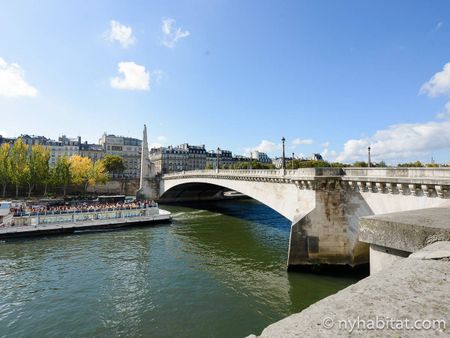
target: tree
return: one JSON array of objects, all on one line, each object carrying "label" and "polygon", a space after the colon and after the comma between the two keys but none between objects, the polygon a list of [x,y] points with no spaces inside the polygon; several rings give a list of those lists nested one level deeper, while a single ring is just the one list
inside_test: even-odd
[{"label": "tree", "polygon": [[96,161],[94,164],[90,158],[84,157],[78,155],[74,155],[69,158],[71,178],[73,184],[78,185],[82,185],[86,193],[88,186],[92,186],[98,183],[102,183],[106,182],[106,173],[105,166],[103,161]]},{"label": "tree", "polygon": [[116,175],[122,174],[126,168],[124,162],[123,158],[121,156],[113,155],[106,155],[103,159],[104,168],[107,172],[113,176]]},{"label": "tree", "polygon": [[107,178],[106,173],[106,169],[103,161],[97,161],[93,163],[92,162],[89,169],[87,182],[85,184],[85,193],[86,191],[88,186],[94,186],[97,184],[103,184],[106,182]]},{"label": "tree", "polygon": [[351,166],[350,165],[338,162],[334,162],[330,163],[331,167],[342,168],[347,167]]},{"label": "tree", "polygon": [[415,162],[404,163],[398,164],[398,167],[424,167],[424,166],[420,161],[417,161]]},{"label": "tree", "polygon": [[92,166],[92,161],[90,158],[84,157],[78,155],[74,155],[69,158],[70,167],[70,171],[72,183],[76,185],[80,185],[84,186],[86,191],[90,175],[90,171]]},{"label": "tree", "polygon": [[63,196],[66,196],[66,192],[67,188],[71,181],[71,176],[70,163],[66,156],[58,157],[55,167],[50,170],[50,181],[53,185],[58,186],[63,186]]},{"label": "tree", "polygon": [[28,185],[28,197],[30,197],[35,185],[43,183],[47,180],[49,173],[49,162],[50,154],[49,150],[45,147],[41,145],[33,145],[30,155],[28,156],[28,160],[25,180]]},{"label": "tree", "polygon": [[352,165],[355,167],[368,167],[368,164],[366,162],[362,161],[357,161]]},{"label": "tree", "polygon": [[5,143],[1,145],[0,150],[0,184],[2,184],[2,196],[5,197],[7,184],[10,180],[9,169],[9,158],[10,145],[7,143]]},{"label": "tree", "polygon": [[29,173],[30,168],[29,167],[27,158],[28,152],[28,146],[23,142],[21,138],[18,138],[13,145],[10,150],[10,154],[8,163],[9,175],[13,184],[15,184],[16,190],[16,197],[18,196],[19,188],[22,184],[24,184]]},{"label": "tree", "polygon": [[442,166],[436,163],[428,163],[424,166],[429,167],[439,167]]},{"label": "tree", "polygon": [[211,163],[207,163],[209,164],[206,164],[205,168],[206,170],[211,169],[213,169],[213,165]]}]

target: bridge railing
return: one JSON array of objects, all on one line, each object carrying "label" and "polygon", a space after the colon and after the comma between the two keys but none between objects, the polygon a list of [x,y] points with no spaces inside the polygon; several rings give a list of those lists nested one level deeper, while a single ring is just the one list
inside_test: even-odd
[{"label": "bridge railing", "polygon": [[441,178],[450,179],[450,168],[444,167],[438,168],[342,168],[344,175],[349,178],[354,177],[381,178],[379,177],[394,178]]},{"label": "bridge railing", "polygon": [[171,178],[187,176],[242,176],[265,177],[304,177],[327,176],[341,176],[342,172],[340,168],[302,168],[300,169],[289,170],[275,169],[220,169],[219,171],[215,170],[197,170],[183,171],[164,174],[163,178]]}]

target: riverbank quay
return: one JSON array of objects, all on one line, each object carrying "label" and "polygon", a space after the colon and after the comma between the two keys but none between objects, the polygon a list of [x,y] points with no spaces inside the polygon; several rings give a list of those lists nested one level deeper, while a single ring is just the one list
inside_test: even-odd
[{"label": "riverbank quay", "polygon": [[371,261],[377,268],[371,270],[370,276],[312,305],[301,312],[290,316],[265,328],[259,337],[448,337],[450,333],[450,224],[449,220],[450,208],[433,208],[413,211],[388,214],[362,218],[360,222],[361,231],[360,240],[377,247],[369,253],[375,256]]},{"label": "riverbank quay", "polygon": [[40,215],[25,217],[15,217],[15,222],[20,225],[11,226],[0,228],[0,239],[42,236],[68,234],[76,232],[91,231],[97,231],[137,226],[144,226],[167,222],[171,222],[172,216],[170,212],[156,207],[144,209],[119,210],[98,212],[73,213],[50,215]]}]

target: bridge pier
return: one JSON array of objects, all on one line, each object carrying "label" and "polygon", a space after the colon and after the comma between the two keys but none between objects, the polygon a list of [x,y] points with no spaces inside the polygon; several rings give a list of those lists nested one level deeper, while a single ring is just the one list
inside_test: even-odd
[{"label": "bridge pier", "polygon": [[299,266],[322,265],[347,265],[354,266],[368,262],[369,248],[367,244],[358,241],[358,217],[364,214],[371,214],[370,209],[360,201],[356,204],[352,202],[353,196],[334,178],[327,179],[323,178],[316,181],[315,196],[315,208],[308,213],[292,223],[289,243],[288,262],[288,269],[294,269]]}]

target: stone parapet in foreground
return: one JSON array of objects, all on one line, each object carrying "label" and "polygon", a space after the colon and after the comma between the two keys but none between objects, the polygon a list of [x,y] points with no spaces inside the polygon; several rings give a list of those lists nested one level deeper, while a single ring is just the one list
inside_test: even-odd
[{"label": "stone parapet in foreground", "polygon": [[370,244],[370,255],[371,275],[355,284],[310,306],[306,309],[269,326],[261,333],[262,337],[450,337],[450,256],[450,207],[415,210],[365,217],[360,220],[360,241]]},{"label": "stone parapet in foreground", "polygon": [[[260,337],[448,337],[450,333],[450,303],[449,299],[450,291],[450,242],[439,242],[414,254],[417,258],[411,257],[394,263],[389,267],[364,279],[349,287],[312,305],[301,312],[290,316],[269,326],[261,333]],[[437,255],[438,259],[427,259]],[[439,252],[434,256],[433,252]]]}]

